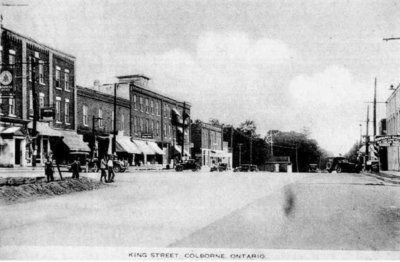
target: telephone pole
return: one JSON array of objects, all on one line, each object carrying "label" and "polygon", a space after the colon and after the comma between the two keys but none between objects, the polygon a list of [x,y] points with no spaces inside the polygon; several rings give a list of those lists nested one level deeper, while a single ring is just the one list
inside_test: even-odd
[{"label": "telephone pole", "polygon": [[241,151],[242,143],[240,143],[238,144],[239,148],[239,166],[241,166]]},{"label": "telephone pole", "polygon": [[375,76],[374,89],[374,93],[373,110],[373,137],[375,141],[376,133],[376,108],[377,100],[376,102],[377,90],[377,79]]},{"label": "telephone pole", "polygon": [[36,166],[37,148],[37,128],[38,112],[37,101],[38,99],[36,89],[36,68],[38,64],[38,63],[35,57],[31,57],[32,67],[32,85],[33,105],[33,116],[32,137],[32,151],[33,149],[32,156],[32,166],[34,167]]},{"label": "telephone pole", "polygon": [[368,133],[369,125],[369,104],[367,107],[367,114],[366,129],[366,133],[365,148],[365,152],[364,165],[365,170],[366,168],[368,159],[369,151],[369,131]]}]

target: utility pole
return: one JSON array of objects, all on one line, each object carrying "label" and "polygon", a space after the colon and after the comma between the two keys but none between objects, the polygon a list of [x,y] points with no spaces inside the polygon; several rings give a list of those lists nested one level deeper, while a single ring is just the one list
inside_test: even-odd
[{"label": "utility pole", "polygon": [[38,63],[35,57],[31,57],[32,67],[32,85],[33,105],[33,117],[32,138],[32,151],[33,149],[32,156],[32,167],[36,167],[37,147],[37,127],[38,113],[37,102],[36,81],[36,68],[38,64]]},{"label": "utility pole", "polygon": [[366,168],[368,159],[369,151],[369,135],[368,131],[369,127],[369,104],[367,107],[367,114],[366,131],[365,148],[365,152],[364,165],[365,170]]},{"label": "utility pole", "polygon": [[374,93],[373,110],[373,136],[375,141],[376,133],[376,108],[377,100],[376,102],[377,90],[377,79],[375,76]]},{"label": "utility pole", "polygon": [[273,132],[272,131],[270,132],[271,138],[271,157],[273,157]]},{"label": "utility pole", "polygon": [[298,161],[298,146],[296,142],[295,147],[296,152],[295,150],[296,156],[296,171],[299,172]]},{"label": "utility pole", "polygon": [[231,150],[232,155],[233,153],[233,126],[231,126],[231,144],[230,142]]},{"label": "utility pole", "polygon": [[182,159],[184,155],[184,151],[185,137],[185,114],[186,104],[187,103],[183,102],[183,106],[182,121],[182,134],[183,132],[182,136],[183,136],[182,142],[181,155],[181,159]]},{"label": "utility pole", "polygon": [[242,143],[240,143],[238,144],[239,148],[239,166],[241,166],[241,151]]},{"label": "utility pole", "polygon": [[362,140],[362,124],[359,124],[360,128],[360,141],[359,145],[361,148]]},{"label": "utility pole", "polygon": [[112,149],[113,156],[116,150],[116,131],[117,133],[116,123],[117,113],[116,115],[117,103],[117,83],[115,83],[114,86],[114,111],[113,132]]},{"label": "utility pole", "polygon": [[252,131],[250,134],[250,164],[252,164]]}]

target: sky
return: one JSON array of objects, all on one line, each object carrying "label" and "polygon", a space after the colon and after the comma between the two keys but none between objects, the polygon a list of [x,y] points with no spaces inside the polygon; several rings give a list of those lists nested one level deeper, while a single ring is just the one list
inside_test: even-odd
[{"label": "sky", "polygon": [[[372,103],[375,77],[377,81],[377,97],[379,102],[385,102],[391,93],[389,86],[400,84],[400,41],[383,41],[383,38],[400,36],[400,17],[397,12],[400,2],[396,1],[346,0],[326,1],[300,0],[280,1],[256,0],[252,1],[232,0],[209,1],[205,0],[118,0],[110,1],[56,0],[48,1],[0,0],[7,4],[28,4],[28,6],[0,7],[4,18],[4,26],[73,55],[77,58],[76,67],[76,81],[78,85],[90,87],[96,79],[105,84],[116,82],[115,76],[129,74],[143,74],[151,78],[148,88],[168,94],[177,99],[192,103],[192,118],[207,121],[214,117],[223,123],[237,126],[246,120],[255,120],[258,133],[263,137],[270,129],[286,131],[300,131],[306,128],[310,130],[312,138],[316,139],[321,147],[335,154],[345,154],[366,130],[367,106],[370,105],[370,117],[372,121]],[[378,120],[386,116],[385,103],[379,103],[377,109]]]}]

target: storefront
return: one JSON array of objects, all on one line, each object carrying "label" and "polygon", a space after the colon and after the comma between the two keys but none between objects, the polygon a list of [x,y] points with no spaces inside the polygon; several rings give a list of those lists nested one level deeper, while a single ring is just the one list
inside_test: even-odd
[{"label": "storefront", "polygon": [[118,158],[119,159],[128,161],[129,165],[134,165],[135,161],[135,155],[141,154],[141,152],[139,148],[131,141],[131,137],[125,136],[116,136],[116,151]]},{"label": "storefront", "polygon": [[20,126],[0,126],[0,166],[5,167],[26,166],[27,163],[26,158],[26,148],[27,134],[26,129]]},{"label": "storefront", "polygon": [[222,150],[202,149],[201,152],[202,150],[201,156],[202,154],[201,161],[201,165],[210,167],[218,164],[221,163],[227,164],[228,168],[232,168],[232,154]]}]

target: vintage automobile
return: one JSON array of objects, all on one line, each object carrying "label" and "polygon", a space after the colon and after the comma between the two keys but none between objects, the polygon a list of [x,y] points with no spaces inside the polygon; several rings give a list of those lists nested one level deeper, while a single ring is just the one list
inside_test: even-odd
[{"label": "vintage automobile", "polygon": [[349,161],[349,160],[343,157],[330,157],[332,158],[328,158],[328,161],[326,165],[326,170],[330,173],[334,171],[338,173],[345,172],[359,173],[362,169],[362,165],[357,163],[353,163]]},{"label": "vintage automobile", "polygon": [[189,159],[187,160],[177,164],[175,168],[176,171],[190,170],[194,171],[198,171],[200,169],[200,165],[196,162],[197,161],[193,159]]},{"label": "vintage automobile", "polygon": [[318,164],[309,164],[309,172],[316,173],[314,172],[318,172],[319,168],[318,170]]},{"label": "vintage automobile", "polygon": [[257,172],[259,171],[257,166],[255,165],[246,164],[242,165],[238,167],[237,167],[232,171],[237,172]]},{"label": "vintage automobile", "polygon": [[226,168],[229,166],[225,163],[220,163],[217,165],[215,165],[210,168],[210,172],[217,171],[222,172],[220,171],[225,171],[229,168]]}]

